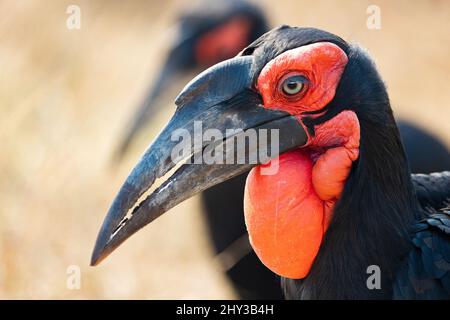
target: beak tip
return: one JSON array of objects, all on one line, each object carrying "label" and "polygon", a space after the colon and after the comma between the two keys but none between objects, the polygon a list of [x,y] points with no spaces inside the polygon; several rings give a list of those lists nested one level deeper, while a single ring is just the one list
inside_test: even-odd
[{"label": "beak tip", "polygon": [[97,264],[98,264],[96,259],[92,258],[91,257],[90,266],[93,267],[97,266]]},{"label": "beak tip", "polygon": [[90,266],[95,266],[99,265],[102,260],[107,256],[103,254],[103,250],[100,250],[100,249],[96,247],[93,252],[91,258],[90,262]]},{"label": "beak tip", "polygon": [[108,256],[109,252],[107,249],[107,245],[105,241],[101,241],[104,239],[99,235],[99,237],[98,237],[92,253],[90,262],[90,266],[97,266],[101,262]]},{"label": "beak tip", "polygon": [[98,265],[99,261],[99,253],[97,249],[98,248],[95,248],[91,256],[90,265],[90,266],[94,266]]}]

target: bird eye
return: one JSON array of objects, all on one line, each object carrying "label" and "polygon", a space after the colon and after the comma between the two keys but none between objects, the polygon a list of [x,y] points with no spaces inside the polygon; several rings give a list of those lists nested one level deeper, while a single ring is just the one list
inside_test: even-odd
[{"label": "bird eye", "polygon": [[303,90],[306,86],[306,82],[307,82],[306,78],[300,75],[292,75],[294,76],[290,76],[281,82],[281,88],[282,90],[285,95],[290,96],[295,95],[303,91]]}]

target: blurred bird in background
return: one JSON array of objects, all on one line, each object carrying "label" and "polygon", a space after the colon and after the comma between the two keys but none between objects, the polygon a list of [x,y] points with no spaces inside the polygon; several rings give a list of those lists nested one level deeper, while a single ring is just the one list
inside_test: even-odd
[{"label": "blurred bird in background", "polygon": [[128,149],[134,137],[147,125],[158,110],[155,108],[162,92],[170,86],[182,87],[184,83],[179,81],[180,77],[185,73],[194,74],[216,63],[234,56],[248,44],[257,38],[268,30],[267,21],[261,9],[247,2],[239,0],[224,1],[201,1],[180,14],[176,26],[176,35],[172,42],[165,62],[158,76],[148,91],[144,100],[131,120],[115,155],[120,159]]},{"label": "blurred bird in background", "polygon": [[[178,90],[184,84],[177,80],[186,72],[198,72],[218,62],[234,56],[269,29],[269,24],[262,10],[255,5],[245,1],[235,0],[231,1],[203,1],[180,15],[177,25],[177,36],[173,41],[162,69],[127,127],[114,156],[118,162],[127,152],[134,139],[142,129],[149,125],[152,119],[158,111],[156,107],[163,91],[169,87],[176,86]],[[204,212],[210,236],[217,258],[241,298],[278,299],[282,297],[279,277],[266,268],[259,260],[249,244],[243,215],[244,189],[247,173],[210,188],[202,193]],[[398,125],[412,173],[428,173],[450,169],[450,154],[442,142],[426,131],[409,122],[397,120]],[[166,103],[171,105],[173,99]]]}]

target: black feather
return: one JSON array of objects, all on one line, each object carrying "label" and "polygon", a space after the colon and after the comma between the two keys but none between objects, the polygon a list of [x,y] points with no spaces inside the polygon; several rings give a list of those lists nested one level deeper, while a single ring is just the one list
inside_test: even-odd
[{"label": "black feather", "polygon": [[[443,223],[450,217],[449,212],[442,210],[431,215],[420,222],[421,227],[414,232],[412,236],[412,241],[415,247],[410,252],[407,258],[397,274],[394,286],[394,298],[407,299],[450,299],[450,234],[446,232],[448,227]],[[428,178],[427,183],[434,184],[432,178]],[[443,190],[444,193],[449,190]],[[426,189],[426,186],[421,186]]]},{"label": "black feather", "polygon": [[412,179],[416,192],[419,201],[422,207],[426,208],[427,207],[437,208],[439,209],[444,207],[446,203],[450,198],[450,170],[445,172],[428,174],[416,174],[412,175]]}]

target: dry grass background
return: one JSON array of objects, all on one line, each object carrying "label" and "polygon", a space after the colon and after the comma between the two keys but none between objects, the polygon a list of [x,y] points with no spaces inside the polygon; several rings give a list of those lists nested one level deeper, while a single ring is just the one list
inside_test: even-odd
[{"label": "dry grass background", "polygon": [[[166,28],[171,25],[177,10],[184,4],[180,1],[157,1],[57,0],[25,1],[1,0],[0,8],[0,298],[233,298],[234,294],[212,259],[197,199],[192,199],[180,205],[128,241],[98,268],[88,267],[90,255],[99,227],[115,193],[151,137],[160,127],[152,127],[120,167],[110,167],[110,156],[120,131],[151,81],[163,53]],[[372,1],[292,1],[266,1],[261,4],[270,11],[273,24],[316,26],[336,33],[369,49],[387,83],[394,108],[397,114],[422,124],[450,144],[450,1],[373,1],[382,9],[382,29],[378,31],[366,29],[366,8]],[[70,32],[66,27],[66,9],[69,4],[80,5],[82,13],[82,29]],[[67,290],[66,285],[66,270],[69,265],[80,265],[82,272],[82,290]],[[160,116],[161,126],[172,110],[167,107],[167,113]]]}]

